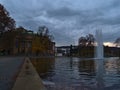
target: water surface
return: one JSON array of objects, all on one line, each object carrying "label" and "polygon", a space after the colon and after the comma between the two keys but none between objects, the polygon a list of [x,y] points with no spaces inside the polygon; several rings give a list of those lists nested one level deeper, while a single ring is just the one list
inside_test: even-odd
[{"label": "water surface", "polygon": [[[76,87],[78,88],[74,90],[79,90],[79,87],[81,87],[85,88],[89,90],[108,90],[106,89],[113,90],[119,90],[120,88],[120,61],[119,59],[111,58],[106,58],[103,60],[85,59],[87,58],[81,59],[82,58],[64,57],[56,57],[54,58],[40,58],[32,59],[32,62],[36,68],[36,69],[40,76],[44,81],[49,81],[55,83],[55,85],[60,87],[61,86],[73,87],[76,88]],[[70,89],[73,90],[75,89]],[[66,88],[65,90],[67,90]]]}]

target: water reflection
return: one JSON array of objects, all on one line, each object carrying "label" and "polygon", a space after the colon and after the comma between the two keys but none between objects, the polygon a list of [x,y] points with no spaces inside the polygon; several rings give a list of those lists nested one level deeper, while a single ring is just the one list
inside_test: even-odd
[{"label": "water reflection", "polygon": [[104,59],[97,59],[99,60],[95,60],[96,64],[96,85],[98,89],[99,90],[103,90],[104,88],[104,78],[103,80],[104,74]]},{"label": "water reflection", "polygon": [[87,75],[91,75],[91,76],[95,75],[95,61],[93,60],[80,60],[79,63],[78,67],[79,69],[80,75],[84,75],[82,74]]},{"label": "water reflection", "polygon": [[53,82],[57,84],[57,83],[59,84],[66,85],[66,84],[71,86],[72,85],[81,85],[87,86],[92,88],[92,90],[108,90],[106,89],[114,90],[114,88],[120,88],[120,60],[116,59],[110,59],[110,58],[103,60],[87,60],[89,59],[84,60],[79,58],[67,57],[57,57],[55,58],[48,58],[32,59],[32,62],[36,68],[38,72],[43,79],[52,81]]},{"label": "water reflection", "polygon": [[112,73],[113,74],[120,74],[120,61],[118,60],[110,60],[112,59],[108,60],[104,63],[107,63],[105,65],[106,73],[108,74]]},{"label": "water reflection", "polygon": [[45,78],[49,76],[53,76],[54,74],[55,62],[55,58],[31,58],[31,60],[37,71],[42,78]]},{"label": "water reflection", "polygon": [[95,60],[79,60],[78,64],[79,74],[79,75],[81,79],[83,84],[86,86],[92,87],[95,86],[96,82],[95,78],[96,80],[96,64]]},{"label": "water reflection", "polygon": [[73,59],[74,58],[70,57],[70,64],[71,70],[73,67]]},{"label": "water reflection", "polygon": [[[119,87],[120,89],[120,60],[118,59],[119,60],[110,59],[105,61],[105,65],[104,68],[105,66],[105,71],[104,82],[106,86],[107,87],[114,88],[118,87],[117,88]],[[112,90],[111,88],[110,90]]]}]

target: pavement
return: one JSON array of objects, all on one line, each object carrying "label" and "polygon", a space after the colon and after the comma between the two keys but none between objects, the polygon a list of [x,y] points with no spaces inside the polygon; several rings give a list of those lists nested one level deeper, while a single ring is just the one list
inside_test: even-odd
[{"label": "pavement", "polygon": [[13,90],[46,90],[46,88],[43,84],[41,79],[33,66],[30,60],[28,59],[30,58],[25,58],[25,60],[22,67],[20,72],[12,89]]},{"label": "pavement", "polygon": [[11,88],[12,88],[16,78],[23,63],[24,59],[24,57],[17,57],[7,56],[4,56],[0,57],[0,90],[11,90]]}]

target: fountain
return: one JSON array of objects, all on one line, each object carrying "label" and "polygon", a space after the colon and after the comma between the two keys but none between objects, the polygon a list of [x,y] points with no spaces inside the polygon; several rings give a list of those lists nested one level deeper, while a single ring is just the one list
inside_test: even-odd
[{"label": "fountain", "polygon": [[103,47],[103,41],[102,30],[96,30],[96,37],[95,35],[96,39],[96,43],[95,54],[95,58],[98,60],[95,60],[97,68],[96,66],[96,74],[97,72],[96,77],[98,90],[103,90],[104,86],[103,74],[104,72],[104,60],[103,62],[104,58]]},{"label": "fountain", "polygon": [[96,30],[96,37],[95,35],[96,39],[96,43],[95,54],[95,58],[98,59],[103,59],[104,54],[103,53],[103,43],[102,30]]}]

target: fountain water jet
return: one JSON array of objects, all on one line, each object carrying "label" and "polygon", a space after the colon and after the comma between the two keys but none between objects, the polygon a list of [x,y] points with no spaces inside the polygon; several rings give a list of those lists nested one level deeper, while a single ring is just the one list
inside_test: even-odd
[{"label": "fountain water jet", "polygon": [[104,56],[103,51],[103,41],[102,30],[96,30],[96,37],[95,35],[96,39],[96,43],[95,54],[95,58],[98,59],[103,59]]},{"label": "fountain water jet", "polygon": [[98,59],[94,61],[96,61],[97,68],[96,66],[96,74],[97,72],[96,77],[97,83],[96,84],[98,88],[98,90],[103,90],[104,86],[103,73],[104,75],[104,60],[103,62],[104,58],[103,47],[103,41],[102,30],[96,30],[96,35],[95,33],[96,37],[95,35],[96,39],[96,43],[95,54],[95,58]]}]

